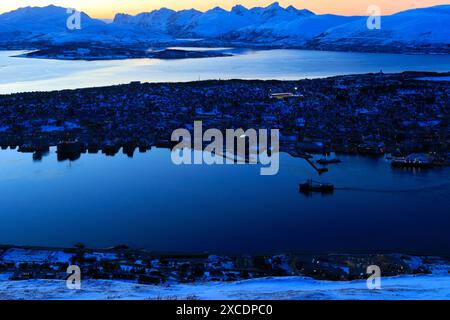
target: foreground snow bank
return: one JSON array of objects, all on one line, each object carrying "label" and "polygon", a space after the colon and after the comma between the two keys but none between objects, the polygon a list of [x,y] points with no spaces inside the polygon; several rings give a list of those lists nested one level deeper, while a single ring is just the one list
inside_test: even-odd
[{"label": "foreground snow bank", "polygon": [[421,77],[423,78],[419,78],[416,80],[431,81],[450,81],[450,77]]},{"label": "foreground snow bank", "polygon": [[115,281],[87,280],[82,282],[82,289],[78,291],[67,290],[64,280],[35,280],[14,282],[0,279],[0,299],[34,299],[38,300],[61,299],[115,300],[170,299],[210,299],[237,300],[244,299],[255,300],[262,299],[275,300],[279,299],[294,300],[300,299],[317,300],[364,299],[375,300],[424,299],[450,299],[450,275],[421,275],[419,276],[404,276],[382,279],[382,289],[373,291],[367,289],[365,281],[338,282],[324,281],[317,281],[309,278],[299,277],[267,278],[227,283],[208,283],[187,285],[155,286],[138,285],[133,283]]}]

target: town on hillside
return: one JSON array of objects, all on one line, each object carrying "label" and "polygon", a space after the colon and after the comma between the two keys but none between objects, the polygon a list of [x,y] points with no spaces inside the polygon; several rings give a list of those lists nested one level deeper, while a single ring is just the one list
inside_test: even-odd
[{"label": "town on hillside", "polygon": [[204,129],[215,128],[222,130],[235,128],[280,129],[280,150],[302,158],[309,153],[326,153],[330,152],[379,156],[390,154],[394,165],[403,166],[433,166],[449,164],[450,138],[449,114],[450,98],[450,81],[438,81],[449,74],[411,72],[398,74],[385,74],[381,72],[376,74],[341,76],[320,79],[292,81],[217,80],[182,83],[145,83],[135,82],[125,85],[85,89],[0,95],[0,145],[2,149],[16,149],[20,152],[33,153],[34,159],[39,160],[49,151],[49,147],[57,146],[59,160],[76,160],[81,154],[102,152],[108,155],[114,155],[120,151],[132,157],[135,151],[145,152],[153,147],[172,147],[171,136],[173,130],[180,128],[192,129],[194,121],[202,121]]}]

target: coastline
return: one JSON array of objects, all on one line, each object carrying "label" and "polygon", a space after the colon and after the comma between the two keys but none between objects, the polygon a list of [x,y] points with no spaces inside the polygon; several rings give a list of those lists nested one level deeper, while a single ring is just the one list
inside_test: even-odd
[{"label": "coastline", "polygon": [[[388,3],[336,4],[287,3],[257,4],[243,1],[222,7],[209,4],[157,3],[78,3],[78,10],[62,0],[58,2],[0,5],[0,158],[0,190],[2,201],[0,220],[0,302],[20,312],[16,301],[25,300],[36,306],[45,301],[110,301],[105,309],[115,312],[116,300],[128,316],[141,302],[127,308],[122,301],[157,301],[145,312],[208,318],[215,315],[264,316],[283,313],[303,315],[307,303],[315,314],[335,309],[300,300],[327,301],[343,308],[346,315],[358,314],[354,307],[329,301],[378,300],[378,304],[364,309],[373,314],[384,313],[383,300],[429,300],[450,301],[450,1],[423,5],[398,3],[390,9]],[[402,303],[402,312],[415,309]]]},{"label": "coastline", "polygon": [[[114,44],[90,42],[70,42],[61,44],[47,43],[36,43],[14,44],[0,43],[0,50],[32,51],[17,57],[45,59],[81,61],[92,61],[132,59],[139,59],[143,58],[169,60],[174,59],[206,58],[217,57],[229,57],[234,55],[221,52],[226,50],[212,50],[219,48],[228,48],[236,50],[275,50],[279,49],[294,50],[339,52],[351,53],[425,55],[450,55],[449,45],[433,46],[418,46],[420,47],[397,45],[374,45],[363,46],[356,44],[343,44],[337,43],[327,44],[315,43],[311,41],[303,45],[295,44],[275,44],[212,40],[205,39],[200,41],[178,41],[154,43]],[[153,53],[148,50],[135,50],[136,46],[152,48],[156,48],[160,53]],[[209,54],[204,52],[191,49],[192,47],[211,48]],[[177,50],[169,49],[176,46]]]},{"label": "coastline", "polygon": [[163,48],[159,50],[152,51],[144,50],[138,50],[126,47],[112,47],[98,46],[79,47],[75,45],[67,46],[56,46],[45,48],[14,56],[14,58],[27,58],[76,61],[103,61],[114,60],[137,59],[141,59],[145,58],[150,59],[171,60],[212,58],[223,57],[230,57],[234,55],[230,54],[224,53],[219,50],[215,51],[204,51],[173,49]]},{"label": "coastline", "polygon": [[[279,128],[281,133],[280,150],[300,158],[307,153],[337,153],[382,156],[388,153],[405,156],[415,153],[429,154],[435,166],[448,164],[448,137],[445,133],[446,125],[440,110],[448,101],[447,92],[450,82],[429,80],[448,77],[448,73],[420,72],[407,72],[397,74],[374,74],[339,76],[321,79],[290,81],[228,80],[175,83],[148,83],[134,82],[127,85],[47,92],[37,92],[7,95],[0,95],[0,102],[4,106],[0,121],[0,144],[3,149],[17,149],[21,152],[32,153],[38,161],[47,153],[50,147],[57,146],[59,160],[77,160],[82,153],[96,153],[100,151],[108,155],[114,155],[123,147],[126,153],[132,155],[137,148],[141,153],[154,147],[172,147],[170,133],[177,128],[189,128],[195,121],[202,120],[205,127],[214,127],[220,130],[228,128]],[[286,97],[276,98],[275,92],[292,92]],[[431,103],[435,107],[422,111],[422,103]],[[395,101],[398,110],[390,108],[386,101]]]}]

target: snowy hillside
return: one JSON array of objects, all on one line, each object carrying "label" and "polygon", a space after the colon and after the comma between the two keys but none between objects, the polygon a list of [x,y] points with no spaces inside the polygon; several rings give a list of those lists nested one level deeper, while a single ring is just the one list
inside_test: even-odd
[{"label": "snowy hillside", "polygon": [[249,11],[242,7],[236,7],[230,12],[218,7],[216,7],[196,17],[188,25],[185,31],[189,35],[199,37],[218,37],[229,32],[249,25],[253,23],[258,23],[257,18]]},{"label": "snowy hillside", "polygon": [[374,51],[390,46],[419,46],[426,44],[445,46],[450,43],[450,5],[405,11],[395,15],[382,17],[382,30],[369,30],[366,23],[367,17],[352,17],[332,15],[317,15],[307,10],[299,10],[292,6],[284,8],[276,2],[266,8],[260,7],[248,9],[240,5],[233,7],[231,11],[227,11],[218,7],[202,13],[197,11],[192,12],[188,15],[182,11],[178,12],[166,9],[162,9],[133,16],[116,15],[115,24],[126,25],[138,25],[151,31],[164,32],[175,37],[220,39],[224,41],[254,44],[293,46],[326,47],[331,50],[335,45],[338,49],[343,47],[359,49],[364,46],[367,50],[375,46]]},{"label": "snowy hillside", "polygon": [[141,13],[135,16],[133,16],[126,14],[118,14],[115,16],[114,23],[120,26],[133,26],[162,33],[175,35],[178,34],[182,34],[187,25],[197,16],[201,15],[201,12],[194,10],[183,10],[179,12],[164,8],[147,13]]},{"label": "snowy hillside", "polygon": [[[4,26],[12,30],[31,32],[38,32],[42,33],[49,32],[58,32],[67,30],[66,21],[70,14],[67,13],[67,9],[51,5],[46,7],[31,7],[21,8],[17,10],[0,15],[0,26]],[[104,22],[95,19],[91,19],[87,14],[81,12],[81,19],[84,27],[95,27],[104,25]]]},{"label": "snowy hillside", "polygon": [[254,25],[234,31],[226,35],[226,38],[230,40],[237,40],[243,42],[250,42],[264,44],[273,43],[271,44],[285,45],[300,46],[329,29],[338,25],[358,19],[354,17],[344,17],[332,15],[316,15],[312,14],[297,17],[291,20],[281,20],[269,21],[258,25]]},{"label": "snowy hillside", "polygon": [[203,43],[224,45],[301,47],[312,49],[344,50],[351,51],[407,51],[450,52],[450,5],[445,5],[405,11],[394,15],[381,17],[381,30],[369,30],[366,25],[367,17],[352,17],[332,15],[317,15],[305,9],[300,10],[292,6],[284,8],[276,2],[269,6],[248,9],[238,4],[229,11],[217,7],[202,13],[194,9],[188,10],[176,11],[165,8],[137,15],[117,14],[112,24],[94,19],[83,13],[81,17],[82,30],[67,30],[66,21],[69,15],[64,8],[53,6],[23,8],[0,15],[0,44],[18,43],[25,47],[29,44],[43,43],[92,42],[114,44],[134,44],[138,43],[153,44],[176,44],[178,39],[204,39],[198,41],[197,46]]},{"label": "snowy hillside", "polygon": [[[54,6],[46,7],[29,7],[23,8],[0,15],[0,40],[26,40],[35,41],[51,39],[57,39],[60,37],[70,37],[66,22],[69,15],[67,9]],[[92,19],[82,12],[81,19],[85,28],[102,28],[104,23],[98,20]]]},{"label": "snowy hillside", "polygon": [[448,47],[450,46],[450,5],[442,5],[429,8],[409,10],[389,16],[381,17],[381,30],[369,30],[366,25],[366,18],[361,19],[329,29],[315,40],[318,45],[342,47],[356,47],[361,46],[365,47],[382,46],[420,46],[437,45],[441,44]]},{"label": "snowy hillside", "polygon": [[[274,29],[275,34],[277,28],[281,28],[285,30],[285,34],[288,34],[287,25],[297,20],[301,20],[306,17],[315,17],[314,13],[307,10],[299,10],[291,6],[287,8],[282,8],[277,1],[271,5],[265,8],[259,7],[248,9],[241,5],[236,5],[229,11],[216,7],[203,13],[195,10],[184,10],[178,12],[164,8],[147,13],[143,13],[133,16],[122,14],[115,15],[114,23],[121,25],[136,25],[152,31],[164,32],[174,36],[182,37],[220,38],[225,35],[232,34],[227,37],[245,38],[238,35],[243,34],[249,34],[256,30],[270,30]],[[337,24],[332,22],[328,24],[333,26]]]},{"label": "snowy hillside", "polygon": [[0,15],[0,42],[26,43],[47,42],[53,43],[82,42],[132,43],[139,41],[150,41],[153,39],[163,40],[170,39],[170,37],[156,32],[149,33],[148,31],[141,28],[109,24],[97,19],[93,19],[84,13],[81,13],[80,20],[81,30],[69,30],[67,27],[67,20],[71,14],[67,12],[67,9],[51,5],[46,7],[31,7],[21,8],[17,10]]},{"label": "snowy hillside", "polygon": [[58,280],[40,280],[18,281],[0,280],[0,300],[18,299],[33,300],[130,300],[143,300],[156,299],[161,300],[188,299],[211,300],[354,300],[418,300],[422,299],[437,300],[450,300],[450,275],[425,275],[382,278],[381,285],[381,290],[367,290],[366,281],[320,281],[302,277],[266,278],[227,283],[177,284],[166,286],[139,285],[129,282],[94,280],[83,280],[80,291],[68,290],[64,281]]}]

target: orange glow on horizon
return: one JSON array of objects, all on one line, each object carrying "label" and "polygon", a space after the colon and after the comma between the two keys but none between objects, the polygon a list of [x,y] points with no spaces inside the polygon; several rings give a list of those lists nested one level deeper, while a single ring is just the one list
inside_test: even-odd
[{"label": "orange glow on horizon", "polygon": [[[0,3],[0,13],[14,10],[20,7],[33,6],[45,6],[51,4],[64,7],[70,7],[85,12],[91,16],[97,18],[112,18],[117,13],[123,13],[136,14],[142,12],[146,12],[164,7],[177,10],[194,8],[198,10],[205,11],[217,6],[230,10],[235,4],[241,4],[248,8],[259,6],[266,6],[274,2],[274,0],[211,0],[207,1],[201,0],[94,0],[19,0],[9,1],[9,3]],[[299,9],[306,8],[318,14],[330,13],[344,15],[366,15],[367,8],[371,5],[376,5],[380,6],[383,15],[392,14],[404,10],[421,7],[427,7],[442,4],[450,4],[450,0],[422,0],[418,1],[410,0],[358,0],[279,0],[280,5],[284,7],[292,5]],[[7,2],[4,0],[0,2]]]}]

